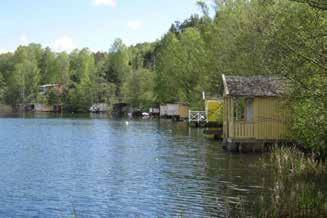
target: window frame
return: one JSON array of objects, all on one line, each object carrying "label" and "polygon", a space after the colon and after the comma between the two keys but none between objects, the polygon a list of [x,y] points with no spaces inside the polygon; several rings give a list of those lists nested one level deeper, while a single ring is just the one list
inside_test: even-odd
[{"label": "window frame", "polygon": [[[252,97],[237,97],[233,99],[233,120],[236,121],[242,121],[252,123],[254,119],[254,98]],[[251,105],[252,107],[252,116],[251,120],[248,120],[248,114],[249,110],[248,106],[248,101],[252,101]]]},{"label": "window frame", "polygon": [[246,101],[244,97],[238,97],[233,99],[234,104],[233,102],[233,117],[234,121],[245,121],[246,119],[246,110],[245,106]]}]

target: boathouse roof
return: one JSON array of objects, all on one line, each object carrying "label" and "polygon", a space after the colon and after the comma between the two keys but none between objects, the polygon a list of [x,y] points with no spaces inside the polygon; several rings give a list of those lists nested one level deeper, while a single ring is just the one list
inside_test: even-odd
[{"label": "boathouse roof", "polygon": [[275,97],[284,95],[285,89],[284,82],[281,78],[273,76],[232,76],[222,75],[224,84],[224,94],[228,96],[242,96],[261,97],[259,96],[266,97]]}]

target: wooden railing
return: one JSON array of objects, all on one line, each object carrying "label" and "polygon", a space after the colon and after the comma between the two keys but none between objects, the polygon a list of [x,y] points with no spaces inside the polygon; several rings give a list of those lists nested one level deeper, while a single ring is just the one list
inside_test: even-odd
[{"label": "wooden railing", "polygon": [[189,123],[198,123],[198,124],[207,122],[207,118],[206,113],[205,111],[189,111]]},{"label": "wooden railing", "polygon": [[232,137],[239,138],[253,138],[255,137],[254,132],[254,123],[250,123],[245,121],[235,121],[231,126],[232,130],[231,128]]}]

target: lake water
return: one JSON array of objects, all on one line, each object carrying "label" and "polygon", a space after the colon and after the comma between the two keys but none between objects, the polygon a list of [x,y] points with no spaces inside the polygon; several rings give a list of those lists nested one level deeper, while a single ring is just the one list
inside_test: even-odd
[{"label": "lake water", "polygon": [[153,120],[128,121],[128,126],[125,120],[112,120],[104,118],[86,118],[14,117],[0,117],[0,217],[73,217],[73,213],[78,217],[164,217],[169,216],[196,217],[225,216],[226,202],[236,202],[240,196],[247,204],[255,201],[259,193],[269,192],[269,172],[265,172],[259,164],[260,155],[243,155],[227,153],[223,151],[219,142],[209,140],[203,137],[202,130],[188,128],[185,124]]}]

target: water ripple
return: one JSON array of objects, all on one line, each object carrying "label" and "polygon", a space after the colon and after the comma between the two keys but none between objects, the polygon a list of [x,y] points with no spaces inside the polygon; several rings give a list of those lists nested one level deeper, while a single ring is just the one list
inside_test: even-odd
[{"label": "water ripple", "polygon": [[0,212],[1,217],[70,217],[75,210],[78,217],[171,217],[177,216],[198,217],[225,217],[224,200],[228,199],[233,201],[241,195],[251,201],[255,192],[259,188],[264,190],[267,184],[262,184],[262,180],[255,167],[258,157],[254,156],[246,157],[224,153],[218,143],[204,139],[200,130],[188,129],[185,125],[162,121],[131,121],[127,127],[124,121],[117,121],[90,119],[18,119],[0,119],[0,201],[1,205]]}]

